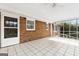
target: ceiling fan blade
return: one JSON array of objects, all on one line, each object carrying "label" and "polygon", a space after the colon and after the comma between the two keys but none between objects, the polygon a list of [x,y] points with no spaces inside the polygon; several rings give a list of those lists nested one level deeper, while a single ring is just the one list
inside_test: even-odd
[{"label": "ceiling fan blade", "polygon": [[53,2],[52,7],[55,7],[56,5],[56,3],[54,3]]}]

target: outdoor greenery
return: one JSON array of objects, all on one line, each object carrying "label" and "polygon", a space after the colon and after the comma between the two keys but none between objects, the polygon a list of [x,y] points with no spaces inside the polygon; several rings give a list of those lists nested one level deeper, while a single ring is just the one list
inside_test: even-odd
[{"label": "outdoor greenery", "polygon": [[[61,37],[74,38],[76,39],[79,38],[79,20],[77,19],[75,20],[74,18],[73,20],[69,20],[63,21],[57,25],[61,28],[60,29],[60,35]],[[59,25],[60,25],[61,26],[59,26]]]}]

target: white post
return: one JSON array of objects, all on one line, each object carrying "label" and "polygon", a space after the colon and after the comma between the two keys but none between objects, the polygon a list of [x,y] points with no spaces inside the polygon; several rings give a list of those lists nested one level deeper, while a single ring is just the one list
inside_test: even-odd
[{"label": "white post", "polygon": [[51,32],[50,30],[51,34],[51,38],[52,36],[52,31],[53,33],[52,28],[52,22],[51,24]]}]

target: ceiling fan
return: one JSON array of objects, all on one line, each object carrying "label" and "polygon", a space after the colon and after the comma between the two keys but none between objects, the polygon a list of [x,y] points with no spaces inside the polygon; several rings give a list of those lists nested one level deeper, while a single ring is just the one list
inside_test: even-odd
[{"label": "ceiling fan", "polygon": [[64,5],[65,4],[57,3],[47,3],[48,6],[53,8],[56,7],[63,7]]},{"label": "ceiling fan", "polygon": [[54,7],[56,6],[56,3],[52,3],[51,6]]}]

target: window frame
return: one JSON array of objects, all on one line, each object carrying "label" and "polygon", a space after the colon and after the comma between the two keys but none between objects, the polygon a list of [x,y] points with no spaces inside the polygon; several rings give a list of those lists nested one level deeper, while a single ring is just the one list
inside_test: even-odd
[{"label": "window frame", "polygon": [[[35,30],[36,26],[35,28],[36,22],[35,20],[26,20],[26,29],[28,31],[35,31],[36,29]],[[34,28],[33,29],[29,29],[27,26],[28,26],[28,22],[27,24],[28,21],[33,21],[34,22],[34,26],[33,24]]]}]

